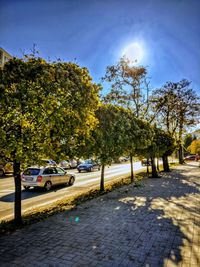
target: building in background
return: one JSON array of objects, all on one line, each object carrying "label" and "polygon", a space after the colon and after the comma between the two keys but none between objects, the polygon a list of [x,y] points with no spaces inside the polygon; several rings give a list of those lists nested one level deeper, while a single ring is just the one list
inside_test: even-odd
[{"label": "building in background", "polygon": [[12,56],[2,48],[0,46],[0,68],[3,68],[4,64],[10,59],[12,58]]}]

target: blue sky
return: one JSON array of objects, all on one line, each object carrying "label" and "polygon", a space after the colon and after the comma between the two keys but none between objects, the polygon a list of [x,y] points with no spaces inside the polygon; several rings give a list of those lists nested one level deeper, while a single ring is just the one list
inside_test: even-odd
[{"label": "blue sky", "polygon": [[76,0],[0,0],[0,46],[6,50],[11,54],[17,56],[22,56],[22,51],[29,52],[35,43],[36,44],[41,56],[47,59],[55,60],[57,58],[67,61],[72,61],[76,60],[77,63],[88,68],[95,82],[100,82],[102,77],[105,73],[106,66],[116,63],[122,54],[123,50],[131,43],[137,43],[142,48],[143,54],[140,64],[148,67],[149,76],[151,77],[151,88],[162,86],[166,81],[172,81],[176,82],[184,78],[192,81],[192,86],[200,95],[200,18],[199,14],[200,10],[200,0],[194,0]]}]

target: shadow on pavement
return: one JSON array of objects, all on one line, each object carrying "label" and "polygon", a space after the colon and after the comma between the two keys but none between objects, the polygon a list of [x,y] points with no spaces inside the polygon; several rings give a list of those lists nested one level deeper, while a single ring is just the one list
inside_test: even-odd
[{"label": "shadow on pavement", "polygon": [[[4,179],[13,177],[13,175],[14,174],[5,174],[7,175],[0,176],[0,180],[3,180]],[[13,178],[13,179],[14,179],[15,178]]]},{"label": "shadow on pavement", "polygon": [[[127,217],[127,215],[123,214],[126,209],[130,210],[128,221],[124,222],[123,229],[129,231],[129,238],[130,242],[134,241],[125,260],[121,262],[121,266],[146,266],[150,267],[173,266],[181,266],[183,260],[188,263],[192,252],[193,262],[200,263],[196,246],[192,244],[195,230],[199,231],[199,221],[195,220],[194,217],[198,218],[200,214],[200,200],[197,196],[199,190],[196,186],[196,182],[190,182],[183,173],[182,171],[177,171],[179,179],[172,173],[167,174],[164,179],[156,179],[153,181],[147,181],[152,190],[143,189],[138,192],[131,193],[127,192],[127,196],[120,198],[114,213],[113,222],[120,217]],[[160,191],[153,190],[159,187],[160,185]],[[198,178],[194,174],[191,179]],[[190,171],[183,171],[186,173]]]}]

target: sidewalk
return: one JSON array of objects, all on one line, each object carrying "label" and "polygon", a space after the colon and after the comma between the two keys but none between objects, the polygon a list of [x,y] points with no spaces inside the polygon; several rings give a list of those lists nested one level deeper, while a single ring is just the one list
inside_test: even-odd
[{"label": "sidewalk", "polygon": [[161,179],[148,179],[143,181],[143,186],[136,188],[131,185],[118,189],[110,193],[82,204],[75,210],[52,216],[46,220],[26,227],[12,234],[0,238],[0,266],[64,266],[91,267],[96,266],[129,267],[170,267],[174,266],[189,267],[200,267],[200,170],[197,164],[191,163],[186,165],[178,167],[171,173],[163,174]]}]

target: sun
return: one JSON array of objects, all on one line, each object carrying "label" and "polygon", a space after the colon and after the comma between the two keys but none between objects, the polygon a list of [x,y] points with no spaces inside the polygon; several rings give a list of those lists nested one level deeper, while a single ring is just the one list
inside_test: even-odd
[{"label": "sun", "polygon": [[142,61],[144,55],[144,51],[142,47],[142,45],[137,42],[134,42],[126,46],[122,52],[122,56],[124,56],[130,60],[131,61],[139,63]]}]

